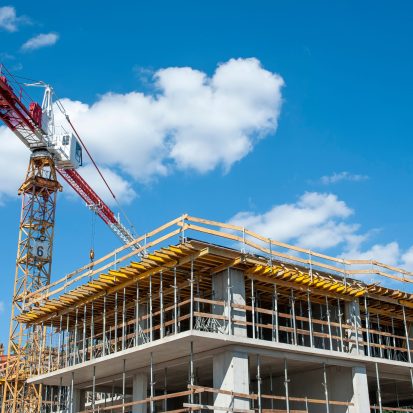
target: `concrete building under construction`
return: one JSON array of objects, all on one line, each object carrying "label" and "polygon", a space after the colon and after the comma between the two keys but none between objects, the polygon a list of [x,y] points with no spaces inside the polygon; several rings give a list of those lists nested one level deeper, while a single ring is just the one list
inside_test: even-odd
[{"label": "concrete building under construction", "polygon": [[249,413],[308,412],[353,413],[382,412],[413,412],[413,382],[411,352],[413,333],[413,295],[409,294],[412,273],[371,261],[338,259],[268,239],[243,228],[184,215],[132,242],[139,248],[132,250],[125,246],[45,287],[27,296],[27,310],[19,316],[19,321],[42,333],[38,336],[40,351],[31,354],[32,373],[26,383],[38,386],[42,412],[169,412],[208,411]]}]

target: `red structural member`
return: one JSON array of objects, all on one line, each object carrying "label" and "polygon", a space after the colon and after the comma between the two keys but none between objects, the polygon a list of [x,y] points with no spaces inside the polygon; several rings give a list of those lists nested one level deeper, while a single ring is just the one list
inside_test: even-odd
[{"label": "red structural member", "polygon": [[113,212],[111,210],[89,185],[79,174],[76,170],[72,169],[57,169],[60,174],[68,183],[81,197],[86,203],[89,207],[93,208],[96,212],[102,219],[105,223],[110,224],[116,224],[117,222]]},{"label": "red structural member", "polygon": [[9,84],[5,76],[0,76],[0,117],[9,128],[14,131],[17,128],[26,127],[33,133],[41,133],[41,123],[37,123],[32,117],[30,112],[15,93]]}]

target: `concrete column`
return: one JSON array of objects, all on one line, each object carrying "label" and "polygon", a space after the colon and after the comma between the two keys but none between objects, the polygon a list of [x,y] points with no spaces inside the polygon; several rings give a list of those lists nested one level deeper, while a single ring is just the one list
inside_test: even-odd
[{"label": "concrete column", "polygon": [[[142,373],[138,373],[133,376],[133,385],[132,400],[135,401],[142,400],[147,398],[147,386],[148,388],[147,378],[146,374]],[[132,410],[133,413],[146,413],[147,409],[146,404],[139,404],[137,405],[133,405]]]},{"label": "concrete column", "polygon": [[361,322],[360,311],[360,307],[358,299],[350,302],[345,302],[345,317],[346,323],[352,327],[346,330],[346,337],[354,342],[348,344],[348,352],[353,354],[357,354],[357,346],[356,341],[358,337],[358,353],[364,355],[364,347],[362,343],[363,337],[361,329],[362,327]]},{"label": "concrete column", "polygon": [[83,392],[79,389],[74,388],[73,391],[72,399],[73,405],[73,412],[76,413],[80,412],[82,409],[82,404],[85,405],[84,404],[84,400],[83,400],[83,404],[82,401],[84,398],[84,392]]},{"label": "concrete column", "polygon": [[[370,409],[369,395],[366,371],[365,367],[353,367],[327,366],[327,384],[329,400],[339,401],[353,403],[353,406],[343,406],[330,404],[329,409],[329,413],[368,413]],[[305,397],[323,400],[325,397],[325,391],[323,385],[323,368],[318,369],[296,372],[290,375],[290,395],[293,397]],[[309,413],[324,413],[326,410],[324,405],[309,403]]]},{"label": "concrete column", "polygon": [[[247,353],[234,351],[225,351],[213,357],[213,384],[214,388],[242,393],[249,394],[249,380],[248,357]],[[222,412],[222,408],[241,409],[249,409],[250,405],[249,400],[224,394],[214,394],[214,406],[221,409],[221,410],[215,410],[216,413],[222,413]]]},{"label": "concrete column", "polygon": [[355,405],[349,408],[349,413],[362,413],[370,411],[370,404],[368,386],[367,376],[365,367],[353,367],[352,370],[353,396],[351,401]]},{"label": "concrete column", "polygon": [[214,299],[225,301],[225,307],[214,305],[212,309],[213,314],[217,314],[224,315],[228,317],[231,315],[232,320],[231,323],[225,322],[221,320],[217,320],[217,324],[219,325],[219,331],[234,335],[246,337],[247,333],[246,325],[241,325],[234,322],[238,320],[246,322],[246,311],[242,309],[232,309],[228,303],[229,297],[232,304],[246,305],[245,280],[244,272],[230,268],[212,276],[212,286],[214,294]]}]

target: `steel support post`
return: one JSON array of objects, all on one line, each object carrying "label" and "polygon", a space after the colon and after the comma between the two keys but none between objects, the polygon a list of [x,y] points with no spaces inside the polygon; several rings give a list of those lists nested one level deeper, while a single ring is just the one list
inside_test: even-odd
[{"label": "steel support post", "polygon": [[379,405],[379,409],[380,413],[383,413],[382,402],[381,393],[380,382],[379,373],[378,364],[376,361],[375,366],[376,375],[377,387],[377,397]]},{"label": "steel support post", "polygon": [[194,325],[194,277],[194,270],[193,259],[191,259],[190,286],[190,329],[192,332]]},{"label": "steel support post", "polygon": [[272,337],[273,341],[279,342],[279,324],[278,303],[278,299],[277,286],[278,285],[274,284],[273,299],[273,311],[272,316],[273,332]]},{"label": "steel support post", "polygon": [[126,359],[123,359],[123,363],[122,378],[122,413],[125,413],[125,405],[126,387]]},{"label": "steel support post", "polygon": [[174,295],[174,334],[177,334],[178,332],[178,305],[177,292],[178,294],[177,278],[176,267],[174,267],[174,283],[173,287]]},{"label": "steel support post", "polygon": [[314,347],[313,324],[312,319],[312,306],[310,298],[310,292],[311,291],[307,290],[307,304],[309,329],[310,347]]},{"label": "steel support post", "polygon": [[293,333],[294,345],[298,345],[297,330],[296,322],[295,305],[295,298],[294,291],[295,290],[291,289],[291,295],[290,300],[291,312],[293,328]]},{"label": "steel support post", "polygon": [[103,301],[103,315],[102,338],[102,355],[105,356],[106,354],[106,305],[107,297],[105,293]]},{"label": "steel support post", "polygon": [[114,321],[114,351],[116,354],[118,347],[118,293],[116,290],[115,294],[115,298]]},{"label": "steel support post", "polygon": [[150,338],[150,342],[154,341],[153,340],[153,312],[152,293],[152,273],[149,277],[149,320]]},{"label": "steel support post", "polygon": [[163,338],[165,333],[164,328],[164,311],[163,292],[163,272],[161,269],[160,274],[160,283],[159,290],[160,310],[160,338]]},{"label": "steel support post", "polygon": [[258,409],[258,413],[262,413],[262,403],[261,384],[261,368],[260,357],[257,353],[257,373],[256,377],[257,381],[257,385]]},{"label": "steel support post", "polygon": [[288,368],[288,364],[287,359],[284,359],[284,376],[285,396],[285,401],[286,411],[287,413],[291,413],[290,410],[289,391],[289,385]]},{"label": "steel support post", "polygon": [[256,338],[255,317],[255,297],[254,284],[254,280],[255,279],[251,278],[251,299],[252,317],[252,338],[254,339]]},{"label": "steel support post", "polygon": [[96,392],[96,366],[93,366],[93,370],[92,385],[92,408],[93,412],[95,410]]},{"label": "steel support post", "polygon": [[154,413],[154,399],[153,401],[154,393],[154,380],[153,361],[153,354],[151,351],[150,356],[150,413]]},{"label": "steel support post", "polygon": [[364,298],[365,316],[366,331],[367,343],[367,355],[370,356],[371,356],[370,340],[370,320],[367,302],[367,297],[365,294]]},{"label": "steel support post", "polygon": [[328,388],[327,374],[326,367],[325,363],[323,363],[323,384],[325,396],[326,406],[326,413],[329,413],[330,411],[329,395]]},{"label": "steel support post", "polygon": [[329,303],[327,295],[325,298],[326,306],[326,311],[328,326],[329,338],[329,342],[330,350],[333,350],[332,332],[331,325],[331,317]]},{"label": "steel support post", "polygon": [[122,340],[121,342],[122,350],[125,350],[126,346],[126,288],[123,288],[123,292],[122,319]]},{"label": "steel support post", "polygon": [[83,316],[83,323],[82,342],[83,351],[82,356],[82,362],[85,362],[86,360],[86,325],[87,307],[85,303],[84,307]]},{"label": "steel support post", "polygon": [[411,360],[410,341],[407,325],[406,317],[405,308],[406,307],[402,306],[403,318],[405,332],[406,340],[406,344],[408,355],[408,360],[411,365],[412,360]]},{"label": "steel support post", "polygon": [[137,282],[136,285],[136,293],[135,312],[135,346],[138,346],[139,344],[139,328],[140,330],[139,318],[140,314],[139,313],[139,305],[140,307],[139,301],[140,297],[139,296],[139,282]]},{"label": "steel support post", "polygon": [[228,334],[232,336],[232,300],[231,281],[231,276],[230,269],[228,266],[227,271],[227,292],[228,308],[227,312],[228,318]]}]

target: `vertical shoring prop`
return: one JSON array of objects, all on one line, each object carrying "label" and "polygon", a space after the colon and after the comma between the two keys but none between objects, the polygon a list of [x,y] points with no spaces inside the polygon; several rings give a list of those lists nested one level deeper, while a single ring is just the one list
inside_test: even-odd
[{"label": "vertical shoring prop", "polygon": [[367,302],[367,295],[365,295],[364,298],[365,316],[366,331],[367,343],[367,355],[370,356],[371,356],[370,342],[370,329],[369,314]]},{"label": "vertical shoring prop", "polygon": [[154,381],[153,362],[153,354],[151,351],[150,356],[150,413],[154,413],[154,399],[153,401],[154,393]]},{"label": "vertical shoring prop", "polygon": [[227,310],[228,316],[228,334],[231,335],[232,333],[232,300],[231,281],[231,274],[229,266],[227,269],[227,292],[228,308],[228,312]]},{"label": "vertical shoring prop", "polygon": [[123,363],[122,378],[122,413],[125,413],[125,405],[126,387],[126,359],[123,359]]},{"label": "vertical shoring prop", "polygon": [[153,340],[153,312],[152,293],[152,274],[150,274],[149,279],[149,317],[150,327],[149,325],[150,331],[150,342],[154,341]]},{"label": "vertical shoring prop", "polygon": [[75,412],[74,411],[74,372],[72,371],[71,377],[70,394],[70,398],[68,401],[68,402],[70,406],[70,413],[77,413]]},{"label": "vertical shoring prop", "polygon": [[284,378],[285,394],[285,398],[286,412],[289,413],[290,413],[289,393],[289,385],[288,368],[288,364],[287,359],[284,359]]},{"label": "vertical shoring prop", "polygon": [[326,308],[326,312],[328,325],[329,339],[329,343],[330,349],[332,352],[333,348],[332,334],[331,323],[331,319],[330,308],[328,298],[329,297],[325,296]]},{"label": "vertical shoring prop", "polygon": [[411,357],[410,344],[410,340],[408,332],[406,317],[405,308],[406,307],[402,306],[403,318],[405,332],[406,338],[406,344],[408,355],[408,360],[411,365]]},{"label": "vertical shoring prop", "polygon": [[115,316],[114,325],[114,351],[116,354],[118,347],[118,291],[116,291],[115,294],[115,299],[114,318]]},{"label": "vertical shoring prop", "polygon": [[194,278],[194,270],[193,259],[191,259],[190,279],[190,331],[192,331],[194,326]]},{"label": "vertical shoring prop", "polygon": [[59,326],[58,344],[57,349],[57,368],[58,370],[61,366],[60,367],[61,357],[61,353],[62,335],[62,318],[63,318],[62,314],[60,315]]},{"label": "vertical shoring prop", "polygon": [[91,316],[90,335],[90,343],[91,349],[90,360],[93,360],[95,355],[95,347],[94,342],[95,344],[94,333],[94,301],[92,301],[91,306]]},{"label": "vertical shoring prop", "polygon": [[314,347],[313,324],[312,319],[312,306],[310,298],[310,290],[307,290],[307,302],[309,329],[310,347]]},{"label": "vertical shoring prop", "polygon": [[295,298],[294,291],[295,290],[291,289],[290,303],[291,308],[291,312],[293,328],[293,333],[294,345],[298,345],[297,332],[296,318],[295,309]]},{"label": "vertical shoring prop", "polygon": [[77,363],[77,357],[78,339],[78,307],[76,307],[75,314],[75,326],[74,335],[73,352],[73,356],[72,361],[73,359],[72,365],[76,365]]},{"label": "vertical shoring prop", "polygon": [[[193,341],[191,341],[190,344],[190,368],[189,375],[190,373],[189,381],[191,386],[191,390],[193,390],[194,383],[194,364],[193,345]],[[190,403],[193,404],[194,402],[194,395],[193,391],[192,391],[190,395]]]},{"label": "vertical shoring prop", "polygon": [[83,351],[82,358],[82,362],[85,362],[86,358],[86,325],[87,307],[85,303],[84,307],[83,322],[83,330],[82,339],[83,345],[82,343]]},{"label": "vertical shoring prop", "polygon": [[262,413],[262,407],[261,388],[261,374],[260,357],[258,353],[257,355],[257,372],[256,377],[257,381],[258,405],[258,413]]},{"label": "vertical shoring prop", "polygon": [[380,413],[383,413],[382,404],[381,393],[380,382],[379,373],[378,364],[376,361],[375,363],[376,378],[377,384],[377,397],[379,405],[379,409]]},{"label": "vertical shoring prop", "polygon": [[92,387],[92,409],[94,412],[95,408],[96,392],[96,366],[93,366],[93,370]]},{"label": "vertical shoring prop", "polygon": [[69,354],[70,348],[69,350],[70,342],[70,337],[69,326],[70,326],[69,322],[70,322],[69,318],[70,318],[69,314],[67,314],[66,319],[66,342],[65,346],[66,350],[65,357],[65,367],[68,367],[69,363]]},{"label": "vertical shoring prop", "polygon": [[340,298],[337,298],[338,315],[339,323],[340,342],[341,353],[342,352],[344,352],[344,344],[343,335],[342,320],[343,314],[341,310],[341,303]]},{"label": "vertical shoring prop", "polygon": [[163,293],[163,272],[161,269],[160,274],[160,283],[159,290],[160,310],[160,338],[163,338],[164,336],[164,312]]},{"label": "vertical shoring prop", "polygon": [[251,299],[252,317],[252,338],[254,339],[256,338],[255,323],[255,299],[254,282],[254,278],[251,278]]},{"label": "vertical shoring prop", "polygon": [[178,332],[178,306],[177,308],[178,302],[177,295],[178,291],[177,282],[177,278],[176,267],[174,267],[174,272],[173,270],[174,276],[174,283],[173,287],[174,297],[174,334],[177,334]]},{"label": "vertical shoring prop", "polygon": [[105,356],[106,354],[106,305],[107,297],[105,293],[103,301],[103,318],[102,323],[103,321],[102,332],[102,355]]},{"label": "vertical shoring prop", "polygon": [[325,396],[326,406],[326,413],[329,413],[330,411],[329,404],[330,406],[329,400],[328,383],[327,379],[327,375],[326,366],[324,362],[323,365],[323,384]]},{"label": "vertical shoring prop", "polygon": [[139,344],[139,304],[139,282],[137,282],[136,285],[136,295],[135,314],[135,346],[138,346]]},{"label": "vertical shoring prop", "polygon": [[278,297],[277,286],[278,285],[274,284],[274,291],[273,312],[273,316],[274,320],[273,324],[275,328],[275,340],[278,344],[279,340],[279,323],[278,304]]},{"label": "vertical shoring prop", "polygon": [[126,289],[124,286],[123,290],[122,317],[122,340],[121,342],[122,350],[125,350],[126,346]]}]

